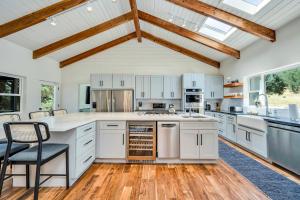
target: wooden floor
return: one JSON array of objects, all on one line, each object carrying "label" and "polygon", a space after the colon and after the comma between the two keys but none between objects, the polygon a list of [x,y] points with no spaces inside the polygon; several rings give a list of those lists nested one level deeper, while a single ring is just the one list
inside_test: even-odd
[{"label": "wooden floor", "polygon": [[[162,165],[140,164],[94,164],[75,185],[68,190],[61,188],[44,188],[40,189],[40,199],[53,200],[58,200],[65,199],[70,200],[101,199],[145,199],[149,200],[156,199],[228,199],[240,199],[259,200],[268,199],[265,195],[250,182],[220,159],[217,164],[193,165]],[[2,192],[1,199],[33,199],[32,190],[27,191],[23,188],[10,188]],[[258,158],[249,154],[255,159],[273,169],[293,179],[293,176],[283,170],[277,168]],[[248,153],[236,147],[234,147],[243,153],[248,154]],[[300,179],[294,177],[297,183]]]}]

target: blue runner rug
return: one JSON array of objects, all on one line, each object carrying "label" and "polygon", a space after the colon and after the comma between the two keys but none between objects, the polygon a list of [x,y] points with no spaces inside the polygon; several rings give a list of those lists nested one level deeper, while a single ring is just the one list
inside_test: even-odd
[{"label": "blue runner rug", "polygon": [[219,153],[221,158],[228,164],[245,177],[255,185],[269,197],[274,200],[300,200],[300,185],[290,180],[276,172],[263,165],[251,158],[239,152],[233,148],[221,141],[219,141]]}]

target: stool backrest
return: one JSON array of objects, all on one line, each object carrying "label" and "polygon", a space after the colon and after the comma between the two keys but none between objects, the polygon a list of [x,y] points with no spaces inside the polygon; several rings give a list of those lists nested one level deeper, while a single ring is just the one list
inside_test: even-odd
[{"label": "stool backrest", "polygon": [[33,112],[30,112],[29,114],[29,118],[32,119],[40,119],[41,118],[50,116],[50,112],[48,111],[37,111]]},{"label": "stool backrest", "polygon": [[67,114],[67,111],[64,109],[60,109],[56,110],[53,110],[52,112],[53,116],[61,116]]},{"label": "stool backrest", "polygon": [[6,122],[10,122],[19,121],[21,120],[19,114],[1,114],[0,117],[0,124],[2,121],[2,123]]},{"label": "stool backrest", "polygon": [[49,128],[47,124],[43,122],[7,122],[3,124],[7,140],[10,144],[12,142],[23,143],[41,143],[48,140],[50,137]]}]

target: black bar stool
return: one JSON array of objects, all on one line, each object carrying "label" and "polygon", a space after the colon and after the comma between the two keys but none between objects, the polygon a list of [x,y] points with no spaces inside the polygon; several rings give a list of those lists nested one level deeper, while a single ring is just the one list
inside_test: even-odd
[{"label": "black bar stool", "polygon": [[36,111],[34,112],[30,112],[29,114],[29,118],[32,119],[39,119],[44,117],[48,117],[52,115],[51,114],[49,111]]},{"label": "black bar stool", "polygon": [[[50,136],[49,129],[47,124],[42,122],[8,122],[4,124],[5,133],[7,138],[7,147],[6,152],[4,157],[3,166],[1,170],[0,181],[0,192],[3,186],[3,182],[5,178],[5,173],[7,165],[11,164],[18,165],[26,165],[26,174],[29,174],[29,165],[36,165],[36,171],[34,191],[34,200],[38,199],[39,186],[54,176],[66,176],[66,188],[69,188],[69,145],[67,144],[43,143],[48,140],[49,140]],[[55,158],[65,152],[66,160],[66,174],[40,174],[40,170],[42,165]],[[17,153],[12,156],[10,154],[13,142],[20,143],[38,143],[36,145]],[[26,187],[30,186],[30,182],[29,176],[26,176]],[[40,176],[48,176],[45,180],[40,183]]]},{"label": "black bar stool", "polygon": [[61,116],[67,114],[67,110],[65,109],[60,109],[56,110],[53,110],[52,113],[53,116]]}]

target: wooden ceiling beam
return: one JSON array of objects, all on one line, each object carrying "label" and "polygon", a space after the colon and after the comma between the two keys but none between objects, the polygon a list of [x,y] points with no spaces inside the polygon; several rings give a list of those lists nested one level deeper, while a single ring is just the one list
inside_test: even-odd
[{"label": "wooden ceiling beam", "polygon": [[132,39],[136,37],[136,33],[134,32],[116,39],[107,43],[101,45],[92,49],[77,55],[60,62],[60,68],[66,67],[66,66],[84,59],[98,53],[110,48],[118,45]]},{"label": "wooden ceiling beam", "polygon": [[197,0],[167,0],[167,1],[193,11],[202,15],[208,16],[238,28],[244,31],[252,34],[264,39],[268,40],[272,42],[276,41],[276,34],[274,30],[268,28],[248,20],[220,9],[210,5]]},{"label": "wooden ceiling beam", "polygon": [[69,9],[83,3],[87,1],[88,0],[61,0],[59,2],[29,14],[11,21],[4,24],[0,25],[0,38],[4,37],[29,27],[44,21],[48,18],[56,14]]},{"label": "wooden ceiling beam", "polygon": [[100,33],[108,30],[112,28],[132,20],[132,14],[133,13],[129,12],[125,14],[105,22],[93,27],[75,34],[66,38],[60,40],[43,47],[39,49],[33,51],[33,59],[39,58],[53,52],[80,41]]},{"label": "wooden ceiling beam", "polygon": [[147,22],[162,28],[169,31],[177,34],[181,36],[189,39],[202,44],[206,46],[239,59],[240,57],[240,53],[239,51],[220,42],[218,42],[202,35],[196,33],[187,29],[185,29],[177,25],[164,20],[139,10],[138,12],[139,16],[140,19]]},{"label": "wooden ceiling beam", "polygon": [[220,68],[220,64],[219,62],[209,58],[200,54],[187,49],[170,42],[161,38],[155,36],[151,34],[144,31],[142,31],[142,37],[143,37],[154,42],[158,44],[166,47],[183,54],[185,55],[193,58],[200,61],[217,68]]},{"label": "wooden ceiling beam", "polygon": [[140,25],[139,21],[138,12],[136,1],[137,0],[129,0],[132,13],[134,22],[135,30],[136,30],[136,34],[138,42],[141,42],[142,41],[141,32]]}]

